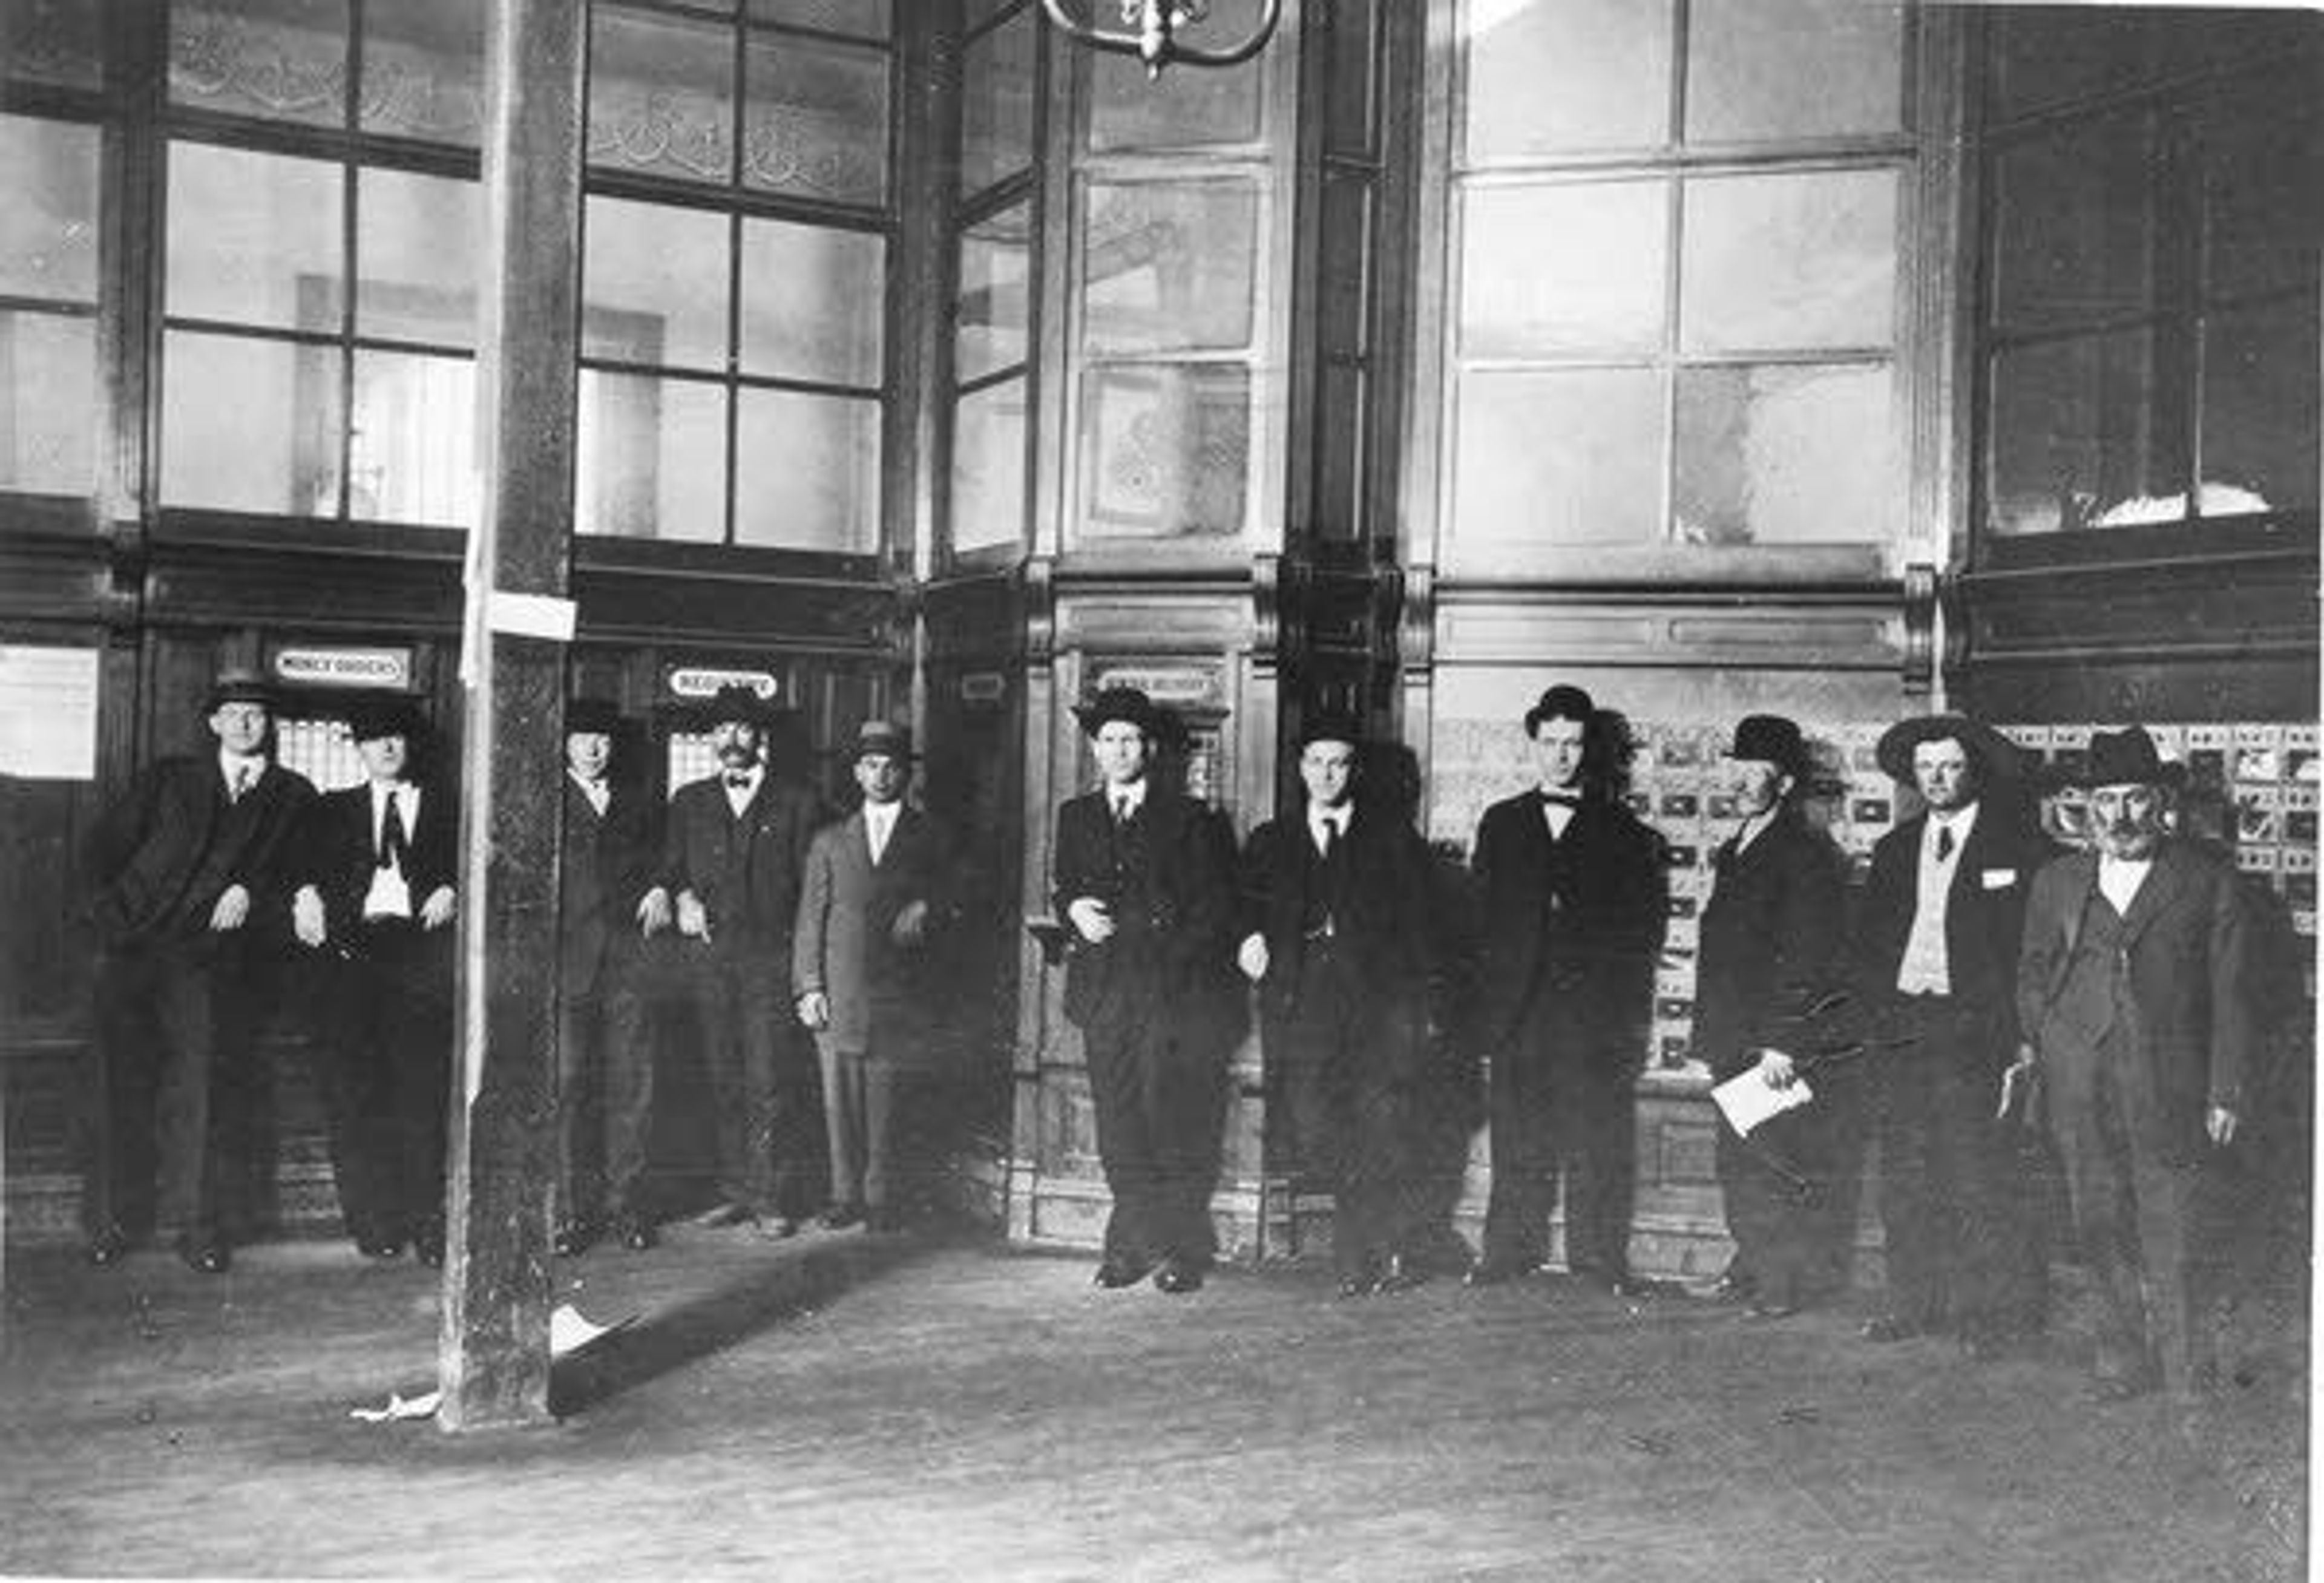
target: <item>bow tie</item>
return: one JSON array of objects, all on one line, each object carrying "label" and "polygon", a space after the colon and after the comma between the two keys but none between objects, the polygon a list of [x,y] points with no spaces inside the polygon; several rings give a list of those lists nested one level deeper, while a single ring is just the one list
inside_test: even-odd
[{"label": "bow tie", "polygon": [[745,787],[751,785],[753,778],[748,771],[728,770],[724,775],[724,784],[731,787]]},{"label": "bow tie", "polygon": [[1562,805],[1570,808],[1578,807],[1581,801],[1580,794],[1568,791],[1554,791],[1540,788],[1536,795],[1545,805]]}]

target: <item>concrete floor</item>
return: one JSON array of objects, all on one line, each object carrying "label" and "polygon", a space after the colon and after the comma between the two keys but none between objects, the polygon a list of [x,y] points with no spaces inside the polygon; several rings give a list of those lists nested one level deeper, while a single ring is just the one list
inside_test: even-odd
[{"label": "concrete floor", "polygon": [[429,1385],[438,1302],[432,1279],[408,1263],[368,1266],[338,1242],[246,1248],[227,1277],[202,1278],[153,1252],[96,1273],[57,1248],[13,1259],[0,1376],[0,1571],[13,1575],[1027,1578],[1929,1579],[2256,1580],[2303,1575],[2305,1332],[2290,1299],[2238,1314],[2236,1385],[2197,1424],[2174,1423],[2154,1401],[2099,1407],[2084,1396],[2070,1322],[2048,1355],[1978,1367],[1935,1342],[1868,1347],[1844,1311],[1764,1324],[1682,1297],[1627,1303],[1554,1276],[1478,1293],[1446,1279],[1388,1300],[1338,1302],[1322,1272],[1225,1273],[1194,1298],[1093,1290],[1086,1262],[932,1238],[813,1234],[787,1244],[682,1228],[647,1255],[602,1251],[560,1266],[567,1294],[597,1320],[639,1311],[636,1327],[561,1367],[558,1427],[458,1439],[425,1423],[358,1424],[347,1410]]}]

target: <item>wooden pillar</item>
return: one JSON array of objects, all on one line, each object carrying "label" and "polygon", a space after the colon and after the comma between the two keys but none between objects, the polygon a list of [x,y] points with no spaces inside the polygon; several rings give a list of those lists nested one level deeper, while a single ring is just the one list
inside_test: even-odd
[{"label": "wooden pillar", "polygon": [[477,402],[483,430],[484,513],[469,544],[463,664],[466,686],[458,1016],[459,1074],[453,1109],[445,1296],[439,1348],[442,1426],[450,1432],[547,1422],[549,1408],[549,1227],[555,1154],[558,857],[565,659],[573,619],[567,594],[575,461],[579,222],[587,0],[493,0],[487,25],[487,108],[483,167],[486,222]]}]

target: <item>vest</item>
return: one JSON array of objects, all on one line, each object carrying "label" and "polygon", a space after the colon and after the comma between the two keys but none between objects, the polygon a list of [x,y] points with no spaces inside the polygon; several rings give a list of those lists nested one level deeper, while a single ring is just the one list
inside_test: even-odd
[{"label": "vest", "polygon": [[2051,1007],[2051,1015],[2089,1036],[2093,1044],[2130,1034],[2135,1027],[2135,1009],[2128,988],[2125,921],[2102,894],[2093,889],[2085,899],[2080,925],[2057,997]]}]

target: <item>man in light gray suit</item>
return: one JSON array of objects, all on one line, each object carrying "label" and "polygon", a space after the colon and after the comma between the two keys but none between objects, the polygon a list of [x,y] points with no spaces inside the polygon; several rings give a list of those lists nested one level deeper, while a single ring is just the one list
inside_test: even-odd
[{"label": "man in light gray suit", "polygon": [[793,943],[793,985],[799,1021],[816,1035],[820,1058],[833,1186],[822,1223],[835,1230],[863,1220],[874,1231],[900,1229],[894,1146],[901,1079],[923,1056],[931,1020],[930,946],[941,923],[953,910],[948,841],[930,818],[903,800],[911,754],[908,732],[876,719],[860,729],[853,773],[864,800],[857,812],[817,833],[808,851]]}]

